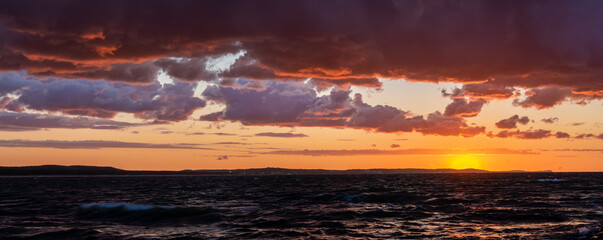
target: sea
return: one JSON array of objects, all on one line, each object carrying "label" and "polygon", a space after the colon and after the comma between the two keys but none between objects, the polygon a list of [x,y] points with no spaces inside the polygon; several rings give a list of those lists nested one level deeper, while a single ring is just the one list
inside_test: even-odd
[{"label": "sea", "polygon": [[432,239],[601,239],[603,214],[603,173],[500,173],[466,174],[449,174],[298,175],[262,176],[44,176],[0,177],[0,239]]}]

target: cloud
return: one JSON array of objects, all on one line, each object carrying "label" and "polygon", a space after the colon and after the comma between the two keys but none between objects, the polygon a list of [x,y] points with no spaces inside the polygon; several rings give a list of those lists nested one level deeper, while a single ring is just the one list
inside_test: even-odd
[{"label": "cloud", "polygon": [[469,84],[465,84],[460,88],[454,88],[450,94],[446,90],[442,90],[442,95],[454,99],[465,98],[478,99],[482,99],[486,101],[507,99],[513,97],[518,96],[519,93],[518,90],[510,86],[509,86],[487,82],[483,83]]},{"label": "cloud", "polygon": [[461,154],[494,155],[539,154],[530,150],[513,150],[500,148],[502,149],[412,149],[390,150],[365,149],[339,150],[281,150],[266,152],[263,154],[290,155],[315,156],[346,156],[369,155],[457,155]]},{"label": "cloud", "polygon": [[[316,97],[316,93],[311,87],[306,87],[301,83],[284,83],[272,82],[266,82],[265,89],[258,90],[241,87],[209,86],[202,94],[208,100],[226,103],[226,109],[218,115],[205,115],[202,120],[222,119],[226,120],[239,121],[246,125],[271,124],[289,123],[294,122],[301,113],[303,113]],[[240,82],[239,85],[247,84],[249,82]]]},{"label": "cloud", "polygon": [[[530,130],[522,131],[518,130],[514,131],[503,130],[496,134],[489,132],[485,135],[492,138],[510,138],[512,137],[522,139],[542,139],[546,138],[553,137],[561,139],[567,139],[571,138],[571,135],[565,132],[553,132],[549,130],[538,129],[536,130]],[[600,135],[589,133],[581,134],[574,136],[573,139],[588,139],[586,138],[603,139],[603,133],[599,134]]]},{"label": "cloud", "polygon": [[105,68],[100,68],[92,70],[88,70],[71,73],[57,74],[60,76],[71,78],[103,79],[131,82],[148,83],[154,82],[159,72],[160,68],[150,61],[138,64],[134,63],[120,63],[112,64]]},{"label": "cloud", "polygon": [[570,135],[568,133],[562,132],[556,132],[555,135],[556,138],[570,138]]},{"label": "cloud", "polygon": [[588,133],[583,133],[585,134],[580,134],[574,137],[576,139],[581,139],[592,138],[599,139],[603,140],[603,133],[596,135],[598,134]]},{"label": "cloud", "polygon": [[549,130],[537,129],[539,130],[532,130],[522,131],[518,130],[513,132],[514,131],[510,131],[504,130],[493,136],[494,137],[504,138],[513,137],[521,139],[538,139],[547,138],[551,136],[551,131]]},{"label": "cloud", "polygon": [[39,130],[49,128],[80,129],[80,128],[101,129],[121,129],[134,126],[139,126],[140,124],[129,123],[104,119],[100,119],[85,117],[71,117],[45,114],[23,113],[19,113],[0,111],[0,131],[28,131]]},{"label": "cloud", "polygon": [[445,110],[444,115],[448,116],[469,117],[473,117],[478,115],[486,101],[481,99],[473,100],[468,101],[462,98],[460,99],[454,99],[453,102],[448,105]]},{"label": "cloud", "polygon": [[392,144],[391,143],[390,148],[398,148],[401,146],[398,144]]},{"label": "cloud", "polygon": [[[515,1],[384,1],[356,0],[343,2],[307,1],[183,1],[167,4],[160,0],[120,1],[68,1],[52,2],[35,1],[7,1],[0,3],[0,57],[0,68],[4,70],[27,70],[35,74],[50,76],[84,76],[139,81],[146,79],[150,65],[139,68],[127,64],[143,64],[155,59],[170,60],[170,57],[198,59],[191,63],[163,66],[172,76],[181,79],[205,79],[205,73],[194,70],[208,58],[246,51],[243,67],[236,67],[233,76],[251,79],[296,79],[317,78],[333,84],[342,78],[344,83],[361,84],[377,77],[408,79],[414,81],[474,83],[488,81],[503,88],[517,86],[531,88],[555,85],[569,88],[593,96],[602,93],[603,34],[600,30],[602,5],[597,1],[551,1],[537,2]],[[140,5],[145,5],[145,11],[138,10]]]},{"label": "cloud", "polygon": [[0,94],[18,94],[16,98],[10,100],[5,106],[12,104],[27,109],[42,111],[59,111],[67,114],[89,116],[104,118],[112,118],[119,112],[132,113],[140,119],[175,121],[185,120],[195,110],[205,106],[205,101],[193,96],[195,84],[182,82],[162,85],[157,82],[153,84],[130,84],[104,81],[54,79],[39,80],[31,78],[26,75],[15,73],[2,73],[0,77]]},{"label": "cloud", "polygon": [[132,148],[155,149],[195,149],[212,150],[209,148],[198,147],[194,144],[153,144],[149,143],[127,142],[113,141],[93,140],[71,141],[49,140],[33,141],[35,140],[0,140],[0,147],[29,148],[46,148],[69,149],[91,149],[114,148]]},{"label": "cloud", "polygon": [[224,104],[225,110],[201,116],[200,120],[211,121],[238,121],[245,125],[305,126],[334,127],[344,127],[362,129],[380,132],[419,132],[426,135],[461,136],[469,137],[484,133],[485,127],[470,127],[463,118],[455,116],[446,116],[438,112],[431,113],[426,117],[414,115],[391,106],[383,105],[372,106],[363,102],[362,95],[356,93],[353,98],[350,97],[351,91],[345,88],[334,88],[328,95],[318,96],[312,85],[297,82],[263,81],[261,88],[252,89],[244,87],[249,83],[241,80],[230,86],[210,86],[202,94],[206,100]]},{"label": "cloud", "polygon": [[541,119],[542,122],[549,124],[553,124],[553,123],[558,121],[560,119],[556,117],[550,117],[552,118]]},{"label": "cloud", "polygon": [[590,101],[595,99],[599,99],[603,98],[603,95],[597,94],[592,95],[576,93],[569,88],[551,87],[544,87],[540,88],[536,88],[526,91],[526,98],[522,100],[516,98],[513,102],[513,105],[520,106],[525,108],[534,107],[538,109],[544,109],[554,107],[555,105],[559,105],[565,101],[570,100],[575,103],[582,105],[586,104]]},{"label": "cloud", "polygon": [[506,119],[501,120],[495,123],[495,124],[498,128],[507,129],[517,128],[517,125],[518,123],[524,125],[528,124],[530,120],[527,116],[520,117],[517,115],[515,115],[511,117]]},{"label": "cloud", "polygon": [[155,65],[159,66],[164,71],[170,76],[177,79],[191,81],[196,81],[200,80],[209,81],[213,81],[219,79],[215,72],[206,70],[207,62],[208,58],[163,58],[155,61]]},{"label": "cloud", "polygon": [[602,152],[603,154],[603,149],[542,149],[542,151],[562,151],[579,152]]},{"label": "cloud", "polygon": [[302,133],[298,133],[298,134],[288,132],[286,133],[280,133],[268,132],[264,132],[262,133],[258,133],[254,135],[257,136],[273,137],[286,138],[293,138],[308,137],[308,135]]},{"label": "cloud", "polygon": [[208,145],[249,145],[249,143],[239,142],[217,142],[213,143]]},{"label": "cloud", "polygon": [[512,103],[517,106],[521,106],[525,108],[534,107],[540,109],[550,108],[563,102],[572,95],[571,89],[554,87],[547,87],[541,88],[532,89],[526,92],[527,97],[523,100],[515,99]]},{"label": "cloud", "polygon": [[558,132],[554,133],[549,130],[539,129],[536,130],[530,130],[522,131],[518,130],[514,131],[503,130],[496,134],[490,132],[486,135],[489,137],[504,138],[510,138],[512,137],[520,139],[540,139],[552,137],[561,138],[570,138],[569,134],[562,132]]},{"label": "cloud", "polygon": [[226,133],[219,132],[215,133],[208,133],[206,134],[221,136],[237,136],[237,134],[230,133]]}]

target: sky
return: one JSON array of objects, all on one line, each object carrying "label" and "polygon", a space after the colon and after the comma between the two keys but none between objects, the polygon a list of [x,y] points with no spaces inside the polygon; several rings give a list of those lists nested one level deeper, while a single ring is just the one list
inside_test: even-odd
[{"label": "sky", "polygon": [[0,166],[23,166],[48,164],[108,166],[134,170],[232,169],[273,167],[318,169],[403,168],[475,168],[497,171],[516,170],[603,171],[603,14],[603,1],[376,1],[372,0],[328,1],[318,0],[296,1],[163,1],[155,0],[113,1],[21,1],[0,1]]}]

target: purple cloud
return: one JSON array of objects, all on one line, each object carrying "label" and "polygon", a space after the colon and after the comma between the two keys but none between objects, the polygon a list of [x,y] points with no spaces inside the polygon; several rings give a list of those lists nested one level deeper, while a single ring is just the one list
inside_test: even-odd
[{"label": "purple cloud", "polygon": [[560,119],[556,117],[553,117],[549,118],[541,119],[541,121],[548,124],[552,124],[558,121]]},{"label": "purple cloud", "polygon": [[599,99],[603,98],[603,96],[599,93],[587,94],[578,92],[574,92],[571,88],[566,88],[551,86],[548,87],[534,88],[527,91],[526,94],[527,97],[524,100],[516,99],[513,101],[513,105],[520,106],[525,108],[534,107],[538,109],[544,109],[553,107],[562,103],[568,100],[572,101],[574,103],[582,105],[586,104],[592,100]]},{"label": "purple cloud", "polygon": [[71,141],[49,140],[36,141],[32,140],[0,140],[0,147],[36,148],[46,148],[69,149],[91,149],[114,148],[127,148],[172,149],[196,149],[213,150],[210,148],[205,148],[199,147],[194,144],[153,144],[149,143],[127,142],[113,141],[93,140]]},{"label": "purple cloud", "polygon": [[196,84],[184,82],[162,85],[158,83],[141,85],[105,81],[101,80],[92,81],[88,80],[72,80],[58,79],[36,80],[17,73],[2,73],[0,77],[0,93],[13,93],[19,96],[5,104],[7,106],[11,104],[27,109],[43,111],[58,111],[68,114],[89,116],[105,118],[111,118],[120,112],[132,113],[140,119],[171,121],[178,121],[187,119],[193,111],[205,106],[205,101],[193,96],[193,90]]},{"label": "purple cloud", "polygon": [[549,130],[540,129],[535,130],[530,130],[522,131],[518,130],[514,131],[504,130],[496,134],[489,132],[486,136],[493,138],[510,138],[512,137],[520,139],[540,139],[552,137],[561,138],[570,138],[569,134],[562,132],[558,132],[554,133]]},{"label": "purple cloud", "polygon": [[463,98],[458,99],[454,99],[453,102],[448,105],[445,110],[444,115],[448,116],[469,117],[473,117],[478,115],[486,101],[482,99],[477,99],[468,101]]},{"label": "purple cloud", "polygon": [[517,125],[518,123],[524,125],[528,124],[530,120],[527,116],[519,117],[519,115],[515,115],[511,117],[506,119],[501,120],[495,123],[495,124],[498,128],[507,129],[517,128]]},{"label": "purple cloud", "polygon": [[347,89],[335,88],[328,95],[318,96],[313,86],[297,82],[265,81],[262,88],[254,89],[244,88],[249,83],[245,81],[239,81],[236,85],[228,86],[212,86],[207,88],[203,95],[208,100],[225,104],[225,110],[201,116],[201,120],[212,121],[226,120],[231,121],[239,121],[246,125],[308,126],[335,127],[346,127],[371,130],[381,132],[410,132],[415,131],[427,135],[462,136],[468,137],[484,133],[485,127],[470,127],[463,118],[455,116],[446,116],[438,112],[431,113],[426,117],[413,115],[394,107],[381,105],[374,106],[364,103],[360,94],[355,94],[353,98],[349,96],[351,92]]},{"label": "purple cloud", "polygon": [[54,115],[26,113],[19,113],[0,111],[0,131],[24,131],[39,130],[47,128],[56,128],[77,129],[81,128],[102,129],[121,129],[134,126],[138,126],[141,124],[136,124],[105,119],[100,119],[85,117],[71,117]]},{"label": "purple cloud", "polygon": [[286,138],[293,138],[308,137],[308,135],[301,133],[297,133],[299,134],[289,132],[285,133],[266,132],[262,132],[264,133],[258,133],[254,135],[257,136],[273,137]]}]

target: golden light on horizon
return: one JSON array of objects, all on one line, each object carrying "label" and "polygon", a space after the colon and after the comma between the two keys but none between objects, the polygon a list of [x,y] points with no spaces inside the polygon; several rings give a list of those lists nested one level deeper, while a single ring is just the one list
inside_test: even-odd
[{"label": "golden light on horizon", "polygon": [[474,155],[458,155],[451,158],[448,163],[448,168],[455,169],[482,169],[483,167],[483,163],[481,159],[478,156]]}]

